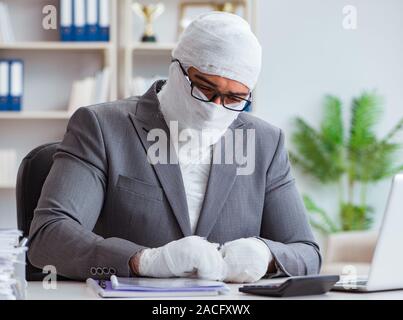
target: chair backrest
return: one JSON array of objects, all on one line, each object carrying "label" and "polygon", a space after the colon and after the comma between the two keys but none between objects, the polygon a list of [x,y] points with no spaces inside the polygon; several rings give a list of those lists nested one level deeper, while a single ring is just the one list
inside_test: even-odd
[{"label": "chair backrest", "polygon": [[[18,227],[23,233],[24,237],[27,237],[29,233],[29,229],[33,218],[34,210],[36,207],[41,193],[42,187],[53,163],[53,156],[55,153],[59,142],[42,145],[33,150],[23,159],[18,171],[16,190],[17,219]],[[26,277],[28,281],[42,280],[44,276],[41,270],[32,266],[27,259],[26,263]]]}]

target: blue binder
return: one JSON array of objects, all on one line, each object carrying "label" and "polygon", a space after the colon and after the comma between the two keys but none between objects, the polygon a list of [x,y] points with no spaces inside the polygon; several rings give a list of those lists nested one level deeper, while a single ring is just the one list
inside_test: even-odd
[{"label": "blue binder", "polygon": [[97,0],[86,0],[86,32],[87,40],[90,41],[97,41],[99,33],[98,26],[99,28],[98,19],[99,12],[98,7],[99,1]]},{"label": "blue binder", "polygon": [[9,110],[9,104],[10,74],[9,61],[7,60],[0,60],[0,111],[5,111]]},{"label": "blue binder", "polygon": [[74,20],[73,18],[74,28],[73,26],[74,34],[74,40],[77,41],[87,41],[86,32],[86,1],[84,0],[74,0],[73,10],[74,14]]},{"label": "blue binder", "polygon": [[22,60],[16,59],[18,60],[10,60],[10,96],[9,94],[10,99],[9,110],[14,111],[20,111],[22,108],[23,89],[24,75],[24,66]]},{"label": "blue binder", "polygon": [[107,0],[99,0],[99,15],[98,19],[99,25],[99,35],[98,40],[101,41],[106,41],[106,42],[110,40],[110,14],[109,1]]},{"label": "blue binder", "polygon": [[74,39],[73,28],[73,0],[60,0],[60,40],[63,41],[73,41]]}]

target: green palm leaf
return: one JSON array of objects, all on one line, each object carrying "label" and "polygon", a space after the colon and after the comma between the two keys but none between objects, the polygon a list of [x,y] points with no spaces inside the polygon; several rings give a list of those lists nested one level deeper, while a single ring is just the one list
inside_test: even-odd
[{"label": "green palm leaf", "polygon": [[374,93],[364,92],[360,97],[353,99],[352,108],[351,126],[350,131],[349,149],[353,152],[359,152],[372,144],[375,139],[374,128],[379,121],[381,110],[380,106],[381,98]]},{"label": "green palm leaf", "polygon": [[[292,137],[296,150],[290,153],[290,160],[305,172],[314,177],[323,183],[339,183],[339,199],[340,205],[339,212],[340,224],[333,222],[326,212],[315,204],[310,197],[304,196],[304,204],[310,214],[310,221],[313,227],[325,233],[331,233],[343,230],[363,230],[371,227],[373,220],[373,210],[366,203],[366,195],[367,185],[392,176],[397,173],[403,171],[403,164],[396,164],[397,152],[402,149],[403,144],[391,141],[395,136],[403,130],[403,118],[380,140],[376,135],[375,130],[381,115],[381,98],[374,92],[365,92],[352,101],[351,112],[351,120],[348,138],[346,142],[344,131],[341,100],[331,95],[325,97],[324,104],[324,116],[318,131],[301,118],[295,118],[295,130]],[[360,188],[360,204],[356,205],[357,199],[356,188]],[[348,202],[344,201],[345,192],[348,196]],[[342,187],[345,182],[346,188]]]},{"label": "green palm leaf", "polygon": [[325,97],[325,103],[324,107],[325,109],[324,118],[322,122],[321,128],[321,132],[323,140],[326,144],[328,148],[332,150],[336,148],[342,147],[344,140],[344,132],[342,116],[341,102],[338,98],[334,96],[329,95]]},{"label": "green palm leaf", "polygon": [[371,151],[372,147],[377,143],[377,140],[374,131],[375,126],[378,122],[380,117],[381,111],[380,103],[381,99],[373,92],[364,92],[360,97],[353,99],[350,133],[347,150],[349,163],[348,171],[349,179],[350,181],[359,180],[365,180],[367,170],[365,168],[368,159],[368,155]]},{"label": "green palm leaf", "polygon": [[303,164],[302,166],[304,170],[309,172],[322,182],[326,182],[329,178],[326,173],[326,165],[327,161],[326,154],[326,150],[323,145],[321,138],[318,132],[304,121],[304,120],[298,117],[295,121],[295,126],[296,130],[292,137],[293,141],[297,147],[299,155],[298,157],[293,154],[291,155],[291,159],[293,159],[295,164]]},{"label": "green palm leaf", "polygon": [[316,228],[325,233],[332,233],[336,232],[340,230],[336,225],[330,218],[325,211],[317,206],[309,196],[305,195],[303,197],[304,204],[307,210],[311,214],[310,219],[311,224]]},{"label": "green palm leaf", "polygon": [[325,142],[322,134],[314,129],[301,118],[296,118],[295,125],[296,130],[291,138],[297,147],[298,156],[292,153],[290,158],[293,163],[300,166],[305,171],[311,174],[320,181],[326,183],[335,181],[339,178],[343,171],[340,167],[340,156],[338,153],[337,148],[333,148],[333,152],[330,152],[329,142]]}]

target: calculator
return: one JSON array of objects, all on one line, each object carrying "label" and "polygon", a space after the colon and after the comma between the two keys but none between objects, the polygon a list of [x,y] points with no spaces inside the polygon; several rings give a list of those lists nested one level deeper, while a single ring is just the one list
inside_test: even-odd
[{"label": "calculator", "polygon": [[339,275],[314,275],[312,276],[301,276],[291,277],[281,283],[262,285],[245,285],[239,288],[239,291],[244,293],[258,295],[277,297],[289,297],[293,296],[316,295],[324,294],[331,290],[334,284],[339,281]]}]

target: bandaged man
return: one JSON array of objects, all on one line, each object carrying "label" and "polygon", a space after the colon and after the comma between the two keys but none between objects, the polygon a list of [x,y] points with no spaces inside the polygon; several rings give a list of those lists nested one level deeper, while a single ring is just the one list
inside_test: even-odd
[{"label": "bandaged man", "polygon": [[262,49],[247,22],[238,16],[227,13],[213,12],[197,17],[183,33],[172,55],[168,79],[155,82],[144,95],[100,105],[80,108],[71,118],[65,136],[54,157],[54,163],[47,178],[31,224],[29,259],[34,266],[54,265],[60,275],[74,279],[85,279],[89,277],[107,278],[112,273],[124,277],[191,277],[232,282],[253,282],[265,277],[302,275],[319,273],[321,260],[319,250],[307,221],[306,212],[292,176],[282,131],[246,112],[253,103],[253,92],[261,69]]}]

